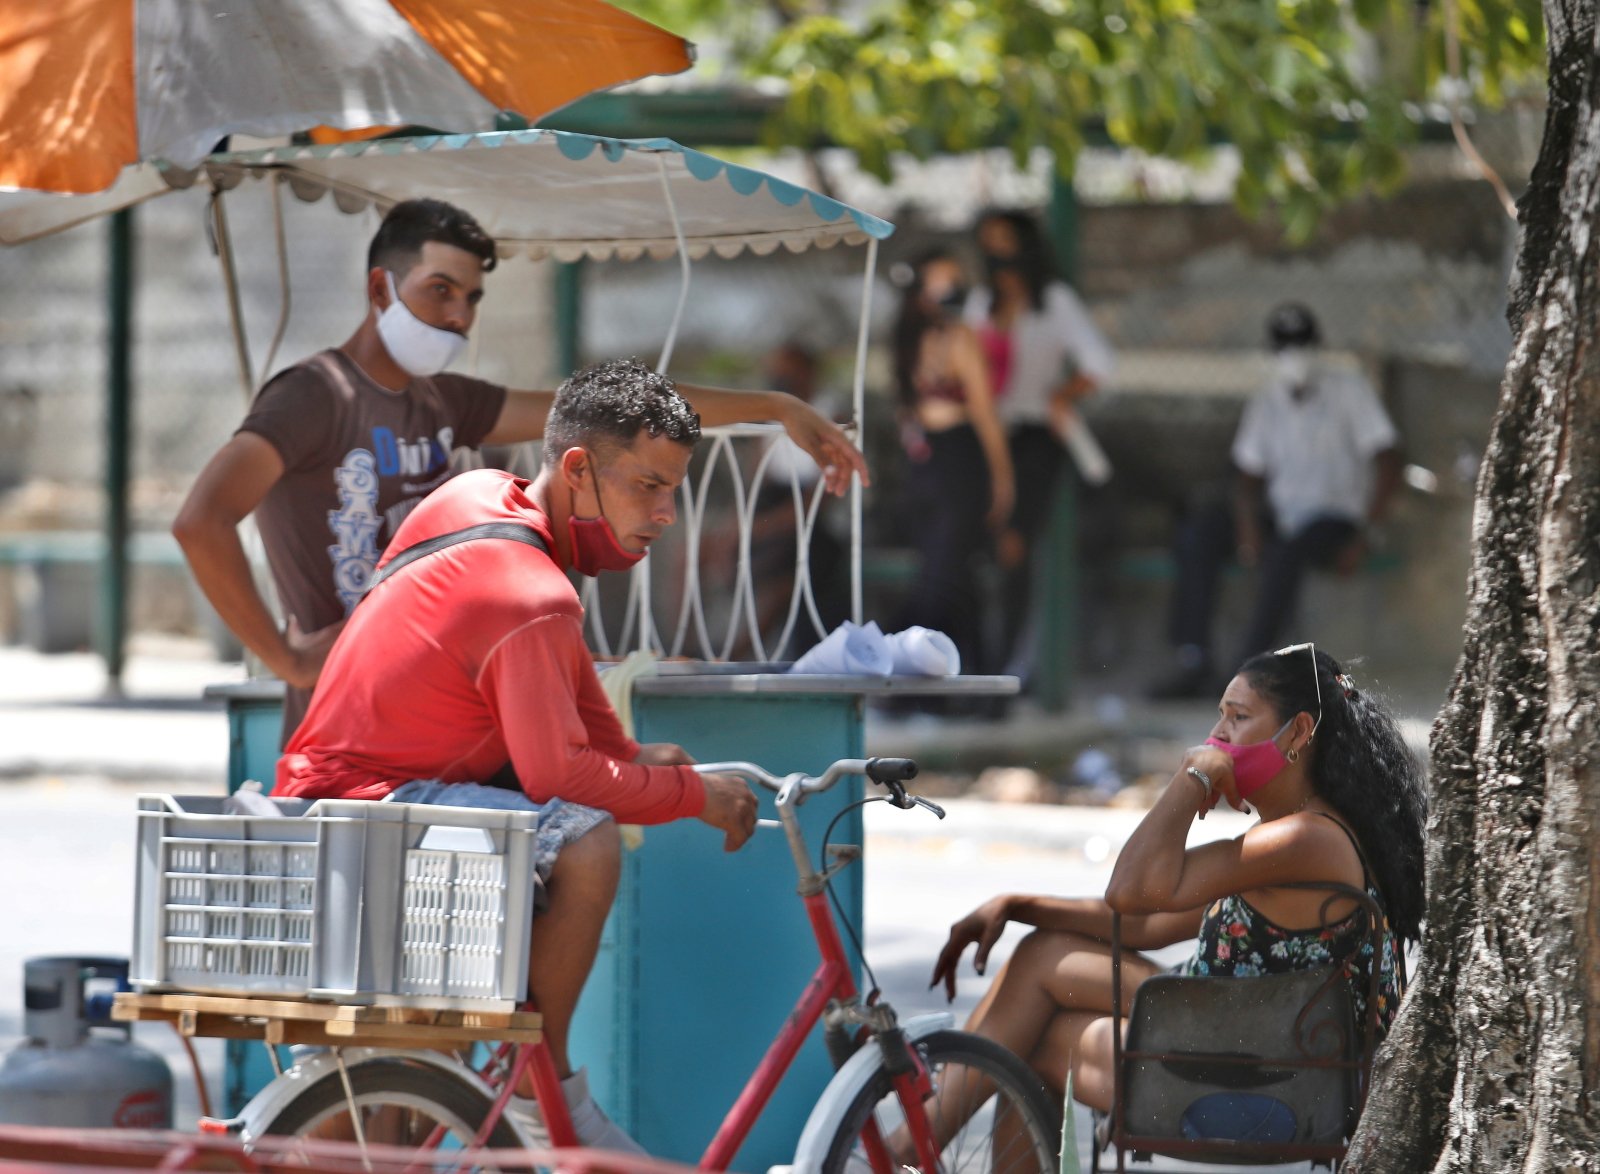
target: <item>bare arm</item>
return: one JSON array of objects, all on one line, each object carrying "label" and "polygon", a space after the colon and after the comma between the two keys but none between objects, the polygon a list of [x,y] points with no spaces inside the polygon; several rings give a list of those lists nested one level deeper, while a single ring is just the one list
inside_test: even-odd
[{"label": "bare arm", "polygon": [[[708,388],[679,382],[677,388],[701,416],[702,423],[708,427],[739,423],[774,421],[782,424],[789,436],[823,468],[829,492],[840,495],[848,488],[852,472],[860,475],[863,485],[871,483],[863,455],[839,427],[797,397],[770,391],[746,391]],[[512,444],[542,438],[554,392],[538,390],[509,390],[499,416],[483,443],[490,444]]]},{"label": "bare arm", "polygon": [[1075,407],[1078,402],[1092,395],[1098,390],[1099,384],[1096,379],[1082,372],[1075,372],[1070,378],[1064,381],[1051,394],[1052,405],[1057,408]]},{"label": "bare arm", "polygon": [[[1006,894],[993,899],[953,925],[934,967],[930,987],[944,983],[948,999],[954,999],[959,962],[968,945],[976,945],[973,961],[975,972],[983,974],[991,951],[1010,921],[1059,932],[1076,933],[1105,943],[1111,940],[1113,908],[1100,898],[1063,898],[1038,895]],[[1198,910],[1123,917],[1122,942],[1126,947],[1139,950],[1157,949],[1198,935],[1202,912]]]},{"label": "bare arm", "polygon": [[1375,477],[1367,519],[1370,524],[1382,523],[1403,477],[1403,465],[1399,451],[1394,448],[1388,448],[1374,455],[1373,460]]},{"label": "bare arm", "polygon": [[[1185,843],[1192,820],[1223,800],[1243,811],[1229,757],[1212,747],[1199,745],[1186,753],[1184,763],[1120,852],[1105,894],[1108,906],[1126,914],[1148,914],[1200,908],[1219,898],[1291,882],[1338,880],[1360,884],[1360,871],[1349,877],[1336,876],[1341,860],[1358,867],[1342,831],[1331,821],[1301,812],[1258,823],[1240,837],[1186,848]],[[1209,794],[1203,783],[1186,772],[1191,765],[1211,777],[1216,794]]]},{"label": "bare arm", "polygon": [[[1011,895],[1003,898],[1008,920],[1044,929],[1076,933],[1103,941],[1110,942],[1113,910],[1104,898],[1064,898],[1039,895]],[[1196,936],[1200,923],[1200,909],[1186,911],[1124,916],[1122,924],[1123,943],[1134,949],[1158,949]]]},{"label": "bare arm", "polygon": [[546,390],[508,390],[503,405],[494,425],[484,439],[483,443],[493,445],[515,444],[542,439],[550,407],[554,398],[554,392]]},{"label": "bare arm", "polygon": [[982,445],[989,471],[991,487],[991,505],[987,519],[992,527],[1002,526],[1009,520],[1015,500],[1015,479],[1009,450],[994,404],[988,370],[974,333],[969,327],[959,324],[953,328],[952,362],[963,387],[968,418]]},{"label": "bare arm", "polygon": [[1256,475],[1239,472],[1236,477],[1233,501],[1237,552],[1240,563],[1246,566],[1254,566],[1259,560],[1263,544],[1260,519],[1262,502],[1265,490],[1265,479]]},{"label": "bare arm", "polygon": [[197,477],[171,528],[199,585],[225,624],[272,672],[290,684],[307,689],[313,685],[340,623],[310,634],[301,634],[292,619],[289,634],[281,633],[256,586],[236,527],[251,513],[283,474],[283,462],[273,445],[260,436],[246,432],[234,436],[213,457]]}]

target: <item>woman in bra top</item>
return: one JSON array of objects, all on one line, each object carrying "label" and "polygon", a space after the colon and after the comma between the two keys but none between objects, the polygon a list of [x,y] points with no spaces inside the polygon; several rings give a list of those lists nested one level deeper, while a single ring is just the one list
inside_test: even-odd
[{"label": "woman in bra top", "polygon": [[[977,945],[974,962],[979,974],[1008,921],[1033,926],[976,1009],[967,1027],[1010,1047],[1059,1093],[1070,1069],[1076,1099],[1096,1109],[1109,1109],[1113,1090],[1110,927],[1113,910],[1122,913],[1124,1016],[1137,984],[1164,969],[1142,952],[1193,940],[1195,953],[1179,970],[1190,974],[1248,975],[1342,963],[1360,1014],[1373,965],[1379,967],[1378,1021],[1380,1033],[1391,1023],[1403,992],[1402,942],[1418,939],[1423,905],[1423,835],[1425,803],[1421,772],[1388,711],[1351,680],[1331,657],[1304,644],[1250,658],[1227,685],[1208,743],[1189,749],[1167,787],[1123,847],[1103,899],[1020,895],[998,896],[954,925],[932,975],[954,997],[957,967],[967,946]],[[1222,801],[1259,815],[1259,822],[1235,839],[1185,847],[1191,823]],[[1382,946],[1374,960],[1364,919],[1354,902],[1321,891],[1281,888],[1287,882],[1335,882],[1368,891],[1383,912]]]},{"label": "woman in bra top", "polygon": [[974,560],[988,549],[991,533],[1010,517],[1015,491],[1010,456],[993,402],[986,363],[973,330],[959,319],[968,292],[960,262],[946,253],[933,253],[922,258],[906,291],[896,325],[894,355],[904,446],[911,464],[908,480],[911,528],[921,560],[918,578],[901,616],[901,626],[919,624],[947,632],[956,643],[968,668],[978,663],[976,615],[980,614]]}]

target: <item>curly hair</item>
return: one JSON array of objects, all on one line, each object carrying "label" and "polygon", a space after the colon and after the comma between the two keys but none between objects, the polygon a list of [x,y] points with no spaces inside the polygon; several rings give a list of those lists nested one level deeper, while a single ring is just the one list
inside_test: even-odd
[{"label": "curly hair", "polygon": [[1377,699],[1357,688],[1336,660],[1326,652],[1297,649],[1256,655],[1244,663],[1238,671],[1285,722],[1298,713],[1319,714],[1318,688],[1321,720],[1312,748],[1310,776],[1313,789],[1349,824],[1363,848],[1393,928],[1407,940],[1418,940],[1424,907],[1424,833],[1427,803],[1421,765],[1408,747],[1391,712]]},{"label": "curly hair", "polygon": [[458,207],[437,199],[420,198],[403,201],[394,205],[385,216],[369,247],[368,269],[383,268],[402,275],[419,261],[424,243],[435,241],[462,249],[478,257],[484,272],[494,270],[497,262],[495,242],[471,215]]},{"label": "curly hair", "polygon": [[597,363],[572,374],[557,390],[546,424],[543,460],[547,467],[556,467],[562,454],[574,447],[588,448],[599,456],[632,445],[641,431],[652,437],[663,436],[691,448],[701,439],[700,417],[676,389],[675,383],[632,358]]}]

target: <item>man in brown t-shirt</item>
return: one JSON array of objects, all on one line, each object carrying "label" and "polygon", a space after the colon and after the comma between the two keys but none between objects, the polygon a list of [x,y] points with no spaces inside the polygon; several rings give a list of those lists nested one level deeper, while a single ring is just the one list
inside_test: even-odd
[{"label": "man in brown t-shirt", "polygon": [[[286,685],[284,736],[297,726],[328,650],[392,533],[416,502],[449,477],[452,449],[516,443],[541,438],[553,392],[512,390],[469,377],[442,373],[466,339],[483,293],[483,274],[495,266],[495,244],[469,214],[439,200],[409,200],[388,213],[369,248],[366,288],[370,310],[348,342],[281,371],[260,390],[242,426],[201,471],[172,527],[196,579],[224,622]],[[793,396],[678,386],[708,425],[775,419],[826,470],[830,491],[842,493],[852,473],[867,474],[861,455],[838,428]],[[254,511],[288,626],[281,632],[254,584],[236,526]]]}]

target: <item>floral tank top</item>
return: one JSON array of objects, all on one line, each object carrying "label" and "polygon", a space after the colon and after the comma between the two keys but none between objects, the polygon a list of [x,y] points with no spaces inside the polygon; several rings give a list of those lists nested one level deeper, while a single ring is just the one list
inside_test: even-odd
[{"label": "floral tank top", "polygon": [[[1216,900],[1206,908],[1193,957],[1178,972],[1201,976],[1252,976],[1315,968],[1345,960],[1345,977],[1350,984],[1358,1023],[1365,1020],[1373,951],[1359,910],[1327,928],[1285,929],[1270,920],[1237,894]],[[1380,1040],[1387,1033],[1405,990],[1401,942],[1383,916],[1379,970],[1377,1030]],[[1367,894],[1383,909],[1383,901],[1362,861]]]}]

